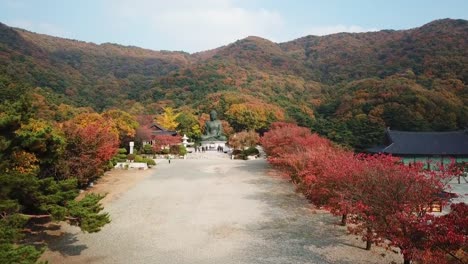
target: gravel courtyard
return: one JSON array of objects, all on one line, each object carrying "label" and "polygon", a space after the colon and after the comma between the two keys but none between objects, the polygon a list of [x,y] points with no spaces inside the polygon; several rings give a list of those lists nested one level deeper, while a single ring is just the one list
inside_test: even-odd
[{"label": "gravel courtyard", "polygon": [[275,263],[279,264],[296,263],[380,263],[403,262],[397,254],[377,248],[371,251],[363,251],[364,242],[346,234],[345,228],[337,225],[338,219],[325,212],[313,209],[300,195],[295,193],[293,186],[284,179],[274,176],[265,160],[243,161],[215,158],[217,159],[182,160],[162,161],[152,171],[151,175],[144,178],[122,195],[106,204],[106,211],[110,213],[112,222],[103,228],[101,232],[93,234],[82,233],[77,228],[66,226],[62,227],[64,234],[49,245],[50,249],[44,254],[43,259],[53,263],[161,263],[165,264],[178,263],[225,263]]}]

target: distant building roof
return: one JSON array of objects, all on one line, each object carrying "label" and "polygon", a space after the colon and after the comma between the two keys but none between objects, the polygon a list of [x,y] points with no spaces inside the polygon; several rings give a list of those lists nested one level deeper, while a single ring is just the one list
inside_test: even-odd
[{"label": "distant building roof", "polygon": [[468,155],[468,131],[466,130],[446,132],[418,132],[396,131],[387,129],[386,132],[387,145],[375,147],[367,150],[370,152],[379,153],[385,153],[397,155]]},{"label": "distant building roof", "polygon": [[168,130],[166,129],[162,126],[156,123],[154,123],[149,127],[153,130],[152,133],[154,135],[173,135],[173,136],[177,135],[177,132],[172,130]]}]

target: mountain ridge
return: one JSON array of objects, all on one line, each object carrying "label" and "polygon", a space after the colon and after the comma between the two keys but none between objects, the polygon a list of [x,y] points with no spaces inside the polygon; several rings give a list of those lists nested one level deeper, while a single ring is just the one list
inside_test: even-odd
[{"label": "mountain ridge", "polygon": [[[410,30],[385,30],[363,33],[339,33],[323,36],[305,36],[291,41],[278,43],[256,36],[250,36],[211,50],[189,54],[175,51],[158,51],[109,43],[97,44],[48,36],[10,27],[0,23],[0,95],[4,100],[15,98],[19,91],[24,92],[39,87],[57,100],[80,106],[90,106],[100,111],[107,108],[138,109],[144,113],[159,113],[164,106],[191,107],[199,114],[215,107],[222,118],[231,105],[244,104],[271,105],[270,109],[280,107],[288,120],[307,126],[316,125],[316,130],[333,138],[335,134],[325,128],[356,132],[362,122],[369,122],[380,127],[390,126],[395,129],[418,130],[447,130],[461,128],[468,123],[467,111],[468,99],[468,20],[440,19]],[[441,117],[437,120],[429,111],[440,105],[436,112]],[[326,120],[326,125],[314,120]],[[370,130],[376,128],[368,124]],[[401,116],[395,119],[394,114]]]},{"label": "mountain ridge", "polygon": [[441,18],[443,19],[437,19],[424,24],[422,26],[411,28],[394,30],[396,29],[381,29],[377,31],[357,32],[339,32],[323,35],[307,35],[290,40],[282,42],[275,42],[267,39],[260,36],[251,35],[246,37],[224,45],[219,47],[193,52],[192,53],[180,50],[181,51],[173,50],[160,50],[140,47],[135,45],[125,45],[117,43],[105,42],[99,44],[91,41],[85,41],[69,38],[50,35],[42,33],[35,32],[25,29],[17,27],[8,26],[7,24],[0,22],[0,28],[5,27],[20,31],[59,39],[69,41],[77,42],[81,42],[87,44],[92,44],[98,46],[114,45],[125,48],[133,48],[140,49],[148,51],[166,53],[183,53],[192,55],[201,53],[208,52],[219,49],[240,40],[251,39],[257,38],[269,41],[278,45],[287,44],[292,42],[296,42],[306,38],[320,38],[344,34],[359,35],[371,33],[388,32],[399,32],[410,31],[416,29],[421,29],[426,27],[431,26],[449,23],[465,23],[468,21],[463,19]]}]

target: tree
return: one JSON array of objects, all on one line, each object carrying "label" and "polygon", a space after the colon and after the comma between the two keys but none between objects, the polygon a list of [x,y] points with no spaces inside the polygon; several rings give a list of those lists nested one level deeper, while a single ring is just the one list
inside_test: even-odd
[{"label": "tree", "polygon": [[466,209],[462,206],[455,209],[451,217],[446,216],[438,217],[429,214],[432,202],[437,201],[443,205],[447,202],[439,197],[444,191],[446,177],[452,177],[451,171],[454,166],[441,166],[441,171],[430,171],[422,170],[424,164],[415,164],[408,166],[398,163],[390,163],[390,157],[380,156],[368,156],[364,162],[374,164],[369,169],[368,178],[364,174],[365,179],[373,178],[374,183],[369,190],[369,197],[362,201],[368,206],[368,210],[376,227],[375,232],[379,237],[389,240],[391,245],[399,248],[405,258],[405,263],[409,263],[413,260],[421,260],[438,259],[433,263],[445,263],[445,255],[451,251],[461,248],[466,240],[466,228],[459,228],[463,220],[459,218],[459,213]]},{"label": "tree", "polygon": [[144,147],[144,142],[148,142],[152,140],[153,134],[153,130],[150,128],[152,127],[154,118],[150,115],[140,115],[136,117],[136,119],[139,124],[135,131],[135,146],[138,150]]},{"label": "tree", "polygon": [[244,148],[255,147],[258,143],[260,139],[259,135],[254,131],[244,131],[232,135],[229,139],[228,143],[232,148],[237,149],[243,150]]},{"label": "tree", "polygon": [[102,117],[113,122],[116,128],[119,133],[119,138],[121,142],[127,143],[135,136],[136,130],[139,125],[136,119],[131,115],[126,112],[116,109],[112,109],[106,111],[102,113]]},{"label": "tree", "polygon": [[196,116],[189,112],[185,111],[183,111],[176,117],[176,121],[178,124],[176,129],[181,135],[185,134],[186,135],[190,138],[194,140],[200,140],[201,136],[202,135],[200,126]]},{"label": "tree", "polygon": [[180,136],[164,135],[158,135],[153,138],[155,143],[153,145],[153,149],[157,152],[161,152],[161,150],[180,144],[182,141]]},{"label": "tree", "polygon": [[329,141],[303,128],[288,123],[274,123],[260,140],[268,156],[269,162],[290,178],[311,202],[328,209],[334,214],[342,216],[342,222],[348,221],[353,224],[347,228],[353,233],[361,235],[366,244],[366,249],[370,249],[372,243],[398,247],[403,255],[406,263],[417,260],[429,263],[446,263],[445,259],[447,255],[455,256],[454,252],[466,245],[466,225],[466,205],[454,206],[453,213],[442,217],[438,217],[428,214],[431,203],[437,201],[442,202],[440,196],[444,189],[446,180],[459,172],[453,164],[441,166],[438,171],[423,171],[423,164],[403,165],[398,158],[385,155],[357,155],[345,149],[335,146]]},{"label": "tree", "polygon": [[163,113],[157,116],[156,117],[156,122],[160,125],[169,130],[174,130],[177,128],[178,124],[178,122],[176,120],[179,114],[176,114],[173,109],[174,108],[169,107],[165,107]]},{"label": "tree", "polygon": [[4,263],[35,263],[40,256],[42,251],[31,246],[27,246],[21,245],[25,224],[36,219],[49,219],[49,221],[68,221],[69,223],[80,227],[82,231],[91,232],[98,232],[102,226],[110,222],[108,214],[101,212],[103,208],[98,204],[103,196],[93,194],[85,196],[82,200],[75,200],[79,193],[77,187],[77,179],[60,180],[58,181],[50,177],[39,179],[35,174],[19,173],[0,173],[0,184],[1,188],[0,197],[0,260]]},{"label": "tree", "polygon": [[[11,161],[15,164],[19,164],[24,162],[27,164],[34,159],[37,161],[39,168],[38,172],[40,176],[44,176],[51,172],[50,169],[63,153],[66,144],[65,139],[60,131],[49,122],[42,120],[29,119],[27,123],[23,123],[20,128],[15,131],[15,143],[16,147]],[[26,158],[29,154],[30,158]],[[19,150],[20,147],[23,150]]]},{"label": "tree", "polygon": [[236,131],[249,130],[264,130],[268,128],[271,123],[284,120],[284,112],[279,108],[275,106],[264,103],[257,102],[253,103],[248,103],[232,104],[226,112],[225,115],[227,119]]},{"label": "tree", "polygon": [[[64,178],[77,177],[80,184],[85,185],[102,174],[106,168],[110,159],[117,153],[118,141],[118,135],[115,129],[108,121],[93,114],[93,117],[87,117],[82,114],[67,122],[63,126],[63,130],[67,139],[67,143],[64,158],[61,163],[57,164],[59,170]],[[81,121],[88,120],[85,122]]]},{"label": "tree", "polygon": [[224,135],[228,138],[233,134],[234,134],[234,130],[231,125],[230,125],[228,121],[224,120],[221,120],[222,127]]}]

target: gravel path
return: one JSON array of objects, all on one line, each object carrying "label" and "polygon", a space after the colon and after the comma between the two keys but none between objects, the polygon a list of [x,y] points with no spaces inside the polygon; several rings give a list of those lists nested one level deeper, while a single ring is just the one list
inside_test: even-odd
[{"label": "gravel path", "polygon": [[393,260],[400,262],[397,255],[377,249],[369,252],[362,249],[363,243],[346,234],[342,227],[336,225],[337,219],[321,211],[314,211],[302,197],[295,193],[291,184],[283,179],[268,175],[269,169],[265,160],[243,161],[223,159],[208,159],[206,160],[172,160],[171,165],[164,161],[158,164],[152,175],[145,178],[117,199],[106,205],[106,209],[110,214],[113,221],[100,232],[93,234],[83,234],[76,228],[67,226],[63,227],[64,235],[50,244],[50,250],[42,257],[52,263],[162,263],[166,264],[177,263],[221,263],[225,264],[236,263],[389,263]]}]

